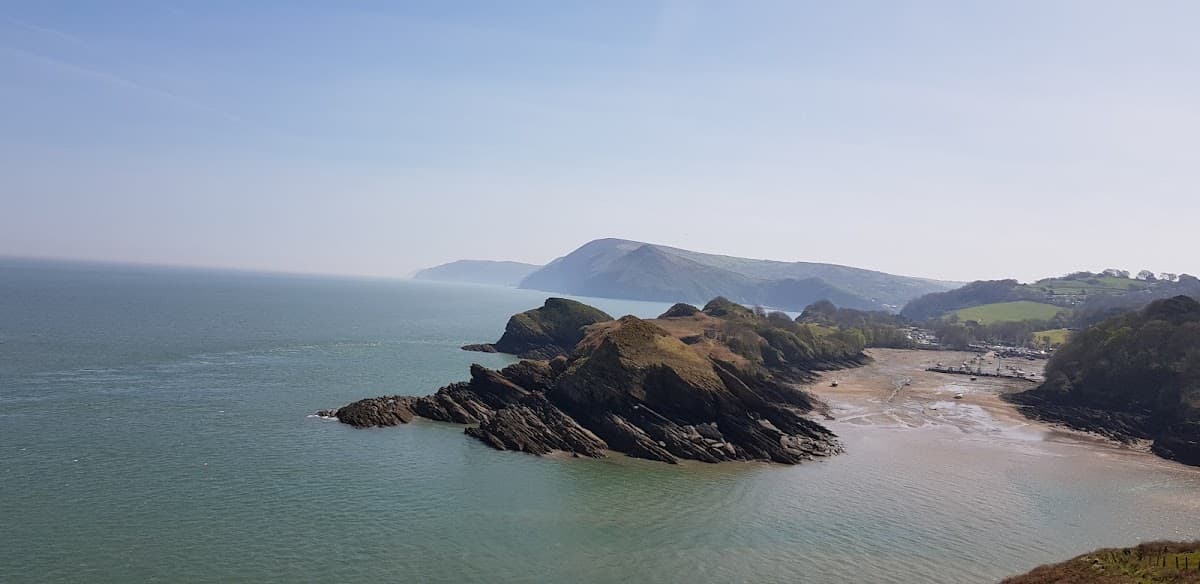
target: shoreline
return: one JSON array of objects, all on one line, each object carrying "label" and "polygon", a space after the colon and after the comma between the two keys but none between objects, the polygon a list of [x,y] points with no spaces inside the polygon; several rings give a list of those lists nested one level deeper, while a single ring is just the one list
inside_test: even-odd
[{"label": "shoreline", "polygon": [[[872,361],[858,368],[823,372],[810,384],[801,386],[828,404],[832,420],[827,422],[835,431],[849,427],[889,430],[955,429],[970,437],[995,436],[1001,440],[1030,441],[1083,447],[1105,454],[1145,457],[1185,469],[1192,467],[1158,457],[1149,451],[1149,442],[1122,443],[1098,434],[1028,418],[1019,412],[1015,405],[1002,399],[1001,395],[1030,389],[1029,383],[1024,380],[983,376],[971,382],[961,376],[926,370],[937,362],[958,362],[974,357],[973,352],[892,349],[867,349]],[[953,397],[961,391],[962,399]]]}]

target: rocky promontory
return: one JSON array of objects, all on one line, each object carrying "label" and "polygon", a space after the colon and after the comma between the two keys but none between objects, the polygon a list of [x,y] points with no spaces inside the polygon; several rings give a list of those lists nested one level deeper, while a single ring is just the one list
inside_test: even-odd
[{"label": "rocky promontory", "polygon": [[515,316],[495,349],[514,349],[544,358],[522,361],[497,371],[473,364],[468,381],[451,384],[425,397],[397,396],[363,399],[336,410],[336,419],[356,427],[395,426],[417,417],[469,425],[464,432],[497,449],[542,454],[558,451],[597,458],[613,450],[635,457],[672,463],[682,459],[705,461],[764,460],[792,464],[842,451],[836,435],[809,417],[825,408],[815,397],[785,381],[816,369],[862,363],[862,347],[850,333],[798,323],[779,313],[769,315],[753,312],[718,298],[700,311],[676,310],[651,321],[629,316],[614,321],[599,311],[573,301],[549,299],[544,307]]},{"label": "rocky promontory", "polygon": [[597,309],[577,301],[560,298],[548,298],[542,307],[517,314],[511,317],[501,338],[495,343],[465,345],[463,350],[507,353],[530,359],[547,359],[566,354],[583,338],[584,328],[595,323],[614,320],[611,316]]},{"label": "rocky promontory", "polygon": [[1151,451],[1163,457],[1191,465],[1200,465],[1200,302],[1184,295],[1156,301],[1139,311],[1116,316],[1076,335],[1057,351],[1046,366],[1046,381],[1036,389],[1004,396],[1028,417],[1099,434],[1121,442],[1151,441]]}]

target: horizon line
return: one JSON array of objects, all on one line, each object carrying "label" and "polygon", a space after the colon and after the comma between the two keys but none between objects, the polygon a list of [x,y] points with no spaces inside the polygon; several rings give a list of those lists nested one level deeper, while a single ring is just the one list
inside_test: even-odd
[{"label": "horizon line", "polygon": [[0,253],[0,262],[10,261],[33,262],[138,268],[161,268],[175,270],[186,270],[284,276],[300,276],[349,279],[389,280],[418,281],[410,275],[385,275],[360,273],[309,271],[269,268],[258,268],[205,264],[192,264],[172,262],[85,258],[64,256],[53,256],[23,255]]}]

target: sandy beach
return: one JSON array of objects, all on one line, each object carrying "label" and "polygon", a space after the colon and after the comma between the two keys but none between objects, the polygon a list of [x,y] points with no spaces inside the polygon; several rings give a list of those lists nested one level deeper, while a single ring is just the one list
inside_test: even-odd
[{"label": "sandy beach", "polygon": [[[830,414],[837,425],[907,428],[955,428],[968,435],[1004,434],[1019,439],[1091,444],[1118,451],[1141,454],[1145,450],[1139,446],[1122,446],[1098,436],[1030,420],[1021,415],[1014,406],[1001,399],[1000,395],[1035,388],[1035,383],[1018,379],[967,376],[926,371],[936,364],[959,365],[977,358],[977,354],[968,352],[885,349],[869,349],[871,362],[859,368],[825,372],[808,389],[830,404]],[[1004,359],[1003,367],[1014,366],[1041,377],[1046,361]],[[982,359],[983,371],[995,371],[996,359],[990,355]]]}]

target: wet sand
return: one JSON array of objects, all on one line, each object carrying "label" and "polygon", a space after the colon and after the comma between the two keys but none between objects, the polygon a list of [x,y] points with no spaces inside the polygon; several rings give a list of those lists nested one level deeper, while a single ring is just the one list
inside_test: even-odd
[{"label": "wet sand", "polygon": [[[1025,441],[1040,441],[1091,445],[1118,453],[1145,454],[1145,445],[1123,446],[1098,436],[1026,419],[1013,405],[1001,400],[1001,395],[1033,388],[1035,384],[1025,380],[981,376],[972,381],[971,376],[931,372],[925,369],[940,363],[951,366],[973,361],[978,355],[969,352],[872,349],[867,351],[873,360],[863,367],[824,373],[807,389],[826,401],[837,426],[849,426],[906,429],[955,429],[971,437],[990,435]],[[1004,366],[1015,366],[1040,377],[1045,364],[1044,360],[1004,359]],[[995,371],[996,361],[989,355],[982,366],[985,371]],[[961,399],[954,399],[961,392]]]},{"label": "wet sand", "polygon": [[[1200,497],[1196,496],[1200,481],[1200,469],[1166,460],[1149,453],[1148,443],[1123,445],[1100,436],[1028,419],[999,396],[1036,387],[1033,382],[984,376],[972,381],[969,376],[925,371],[934,364],[958,365],[976,356],[965,352],[870,349],[871,362],[859,368],[824,373],[807,388],[828,403],[831,420],[821,421],[847,441],[847,458],[870,443],[894,453],[923,452],[929,455],[912,464],[927,464],[934,474],[951,460],[957,468],[972,468],[986,460],[1002,460],[1013,456],[1055,460],[1053,474],[1070,477],[1079,484],[1110,481],[1116,476],[1139,477],[1158,488],[1140,487],[1128,494],[1183,513],[1200,513]],[[1046,361],[1022,361],[1020,367],[1040,375]],[[1177,531],[1162,536],[1196,538],[1195,531]],[[953,398],[961,391],[962,399]],[[835,379],[839,387],[830,386]]]}]

